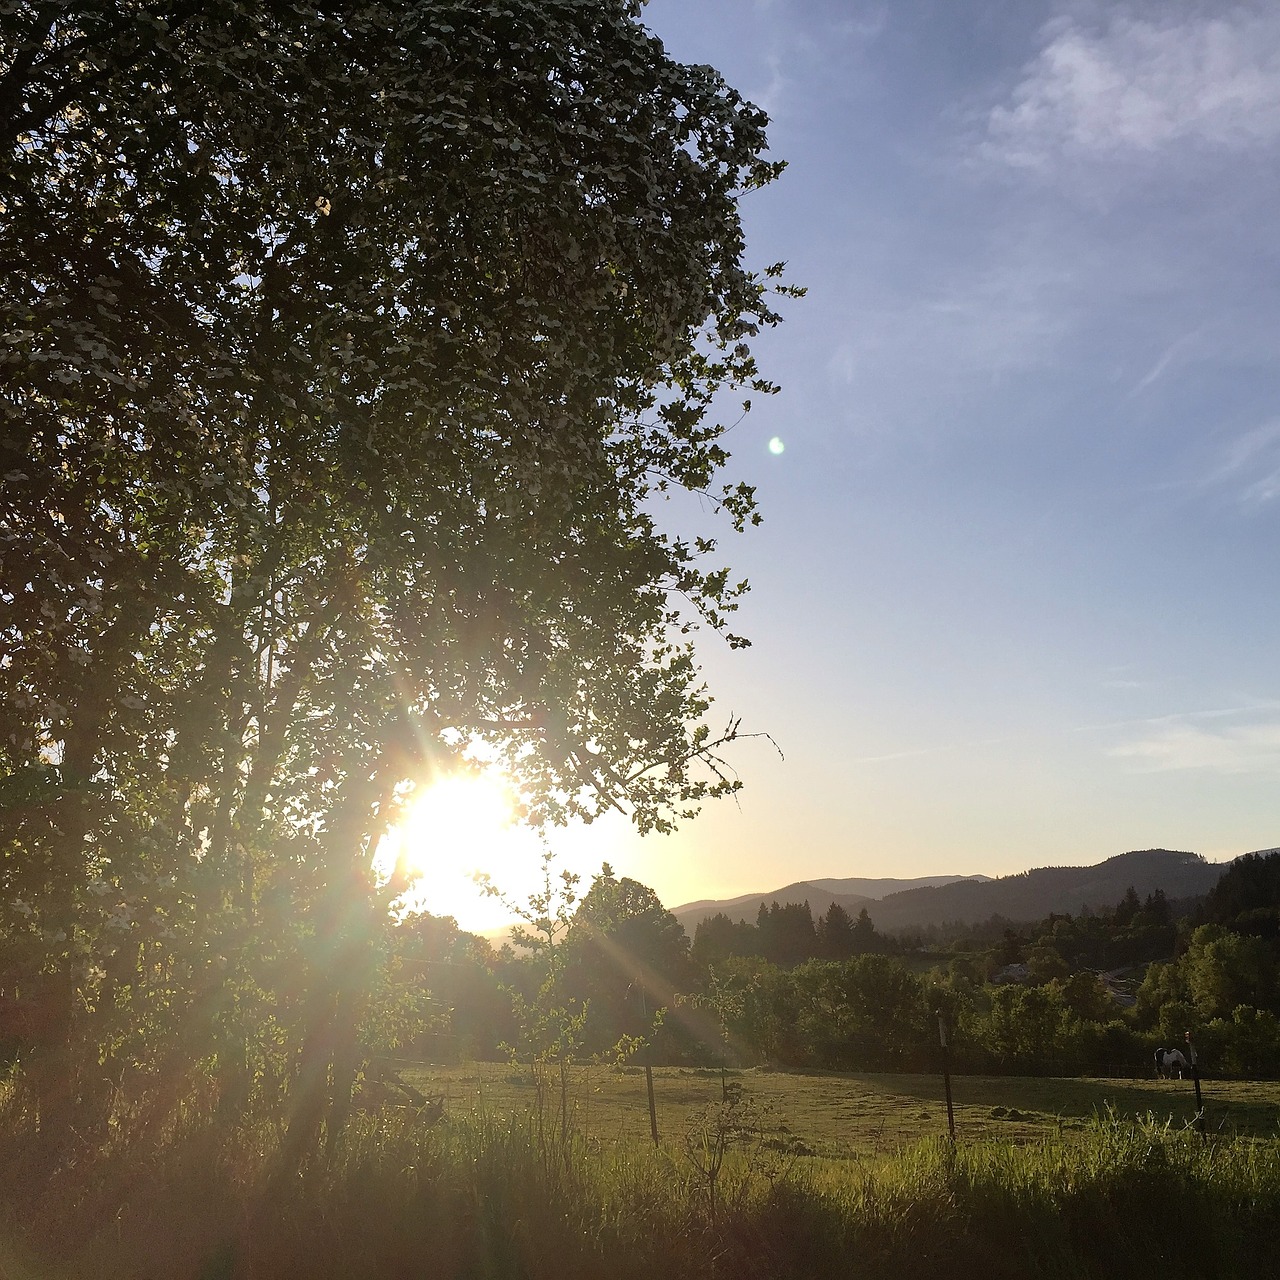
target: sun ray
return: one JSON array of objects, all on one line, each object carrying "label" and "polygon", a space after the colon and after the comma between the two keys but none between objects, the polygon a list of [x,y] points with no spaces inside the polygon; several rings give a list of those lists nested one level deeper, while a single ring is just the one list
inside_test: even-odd
[{"label": "sun ray", "polygon": [[455,917],[461,928],[475,930],[498,928],[510,918],[510,911],[484,896],[474,880],[475,873],[486,872],[495,883],[518,898],[538,865],[539,846],[536,834],[518,822],[519,805],[510,786],[495,772],[449,774],[423,787],[407,804],[404,817],[382,842],[377,859],[378,872],[386,879],[397,866],[413,883],[402,900],[404,908]]}]

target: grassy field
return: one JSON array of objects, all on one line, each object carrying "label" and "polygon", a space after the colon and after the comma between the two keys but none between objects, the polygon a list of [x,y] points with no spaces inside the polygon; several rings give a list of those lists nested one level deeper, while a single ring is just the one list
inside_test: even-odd
[{"label": "grassy field", "polygon": [[653,1280],[935,1280],[941,1272],[954,1280],[1251,1280],[1273,1272],[1280,1252],[1280,1085],[1207,1084],[1211,1141],[1184,1128],[1191,1115],[1191,1083],[962,1077],[955,1080],[959,1143],[946,1143],[941,1081],[927,1076],[733,1072],[728,1076],[804,1144],[800,1151],[755,1129],[738,1132],[711,1176],[722,1081],[718,1072],[661,1068],[654,1075],[663,1146],[649,1143],[643,1070],[581,1070],[570,1081],[576,1133],[540,1123],[527,1069],[491,1065],[401,1070],[419,1088],[444,1097],[449,1122],[403,1107],[358,1114],[340,1141],[320,1144],[299,1163],[281,1161],[279,1116],[228,1124],[206,1110],[185,1111],[167,1129],[135,1124],[123,1113],[102,1146],[51,1163],[20,1093],[0,1100],[0,1280],[422,1280]]},{"label": "grassy field", "polygon": [[[755,1069],[727,1072],[727,1080],[738,1083],[816,1155],[842,1160],[885,1153],[946,1132],[947,1117],[942,1077],[915,1075],[778,1072]],[[1196,1111],[1192,1082],[1186,1081],[954,1076],[953,1101],[959,1142],[994,1140],[1020,1143],[1090,1130],[1095,1116],[1154,1121],[1178,1129],[1192,1123]],[[597,1143],[648,1139],[650,1133],[643,1068],[575,1068],[569,1089],[575,1127]],[[401,1066],[402,1077],[426,1094],[444,1097],[446,1114],[495,1116],[527,1111],[534,1095],[529,1070],[504,1064],[478,1063],[457,1067]],[[1280,1082],[1201,1081],[1209,1131],[1225,1136],[1274,1137],[1280,1134]],[[660,1137],[664,1144],[679,1141],[698,1111],[722,1099],[720,1071],[662,1067],[654,1069],[654,1089]]]}]

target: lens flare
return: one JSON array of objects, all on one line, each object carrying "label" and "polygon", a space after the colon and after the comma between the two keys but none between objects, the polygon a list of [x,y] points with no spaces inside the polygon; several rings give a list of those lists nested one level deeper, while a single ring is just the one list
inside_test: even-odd
[{"label": "lens flare", "polygon": [[499,887],[522,889],[531,869],[537,866],[537,839],[516,823],[516,807],[510,791],[499,778],[488,774],[459,774],[443,778],[427,786],[410,802],[401,823],[384,838],[376,858],[377,871],[386,879],[397,866],[414,881],[403,902],[407,909],[454,917],[463,929],[485,929],[505,922],[511,914],[497,903],[486,899],[472,878],[477,872],[487,873]]}]

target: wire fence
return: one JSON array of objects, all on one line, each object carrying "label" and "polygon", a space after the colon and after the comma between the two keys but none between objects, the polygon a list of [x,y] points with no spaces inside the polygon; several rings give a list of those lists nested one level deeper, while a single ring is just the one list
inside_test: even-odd
[{"label": "wire fence", "polygon": [[[401,1059],[395,1064],[405,1080],[455,1118],[526,1114],[536,1107],[567,1108],[573,1128],[590,1141],[649,1141],[655,1123],[662,1143],[677,1146],[716,1110],[735,1106],[734,1099],[749,1098],[767,1128],[811,1154],[844,1157],[884,1151],[949,1132],[943,1075],[834,1073],[679,1067],[654,1067],[651,1114],[644,1067],[575,1066],[562,1079],[557,1071],[541,1078],[527,1065],[485,1062],[441,1066]],[[1123,1062],[1105,1077],[956,1076],[951,1079],[957,1141],[1007,1140],[1023,1142],[1084,1132],[1103,1120],[1159,1120],[1180,1128],[1194,1124],[1199,1116],[1192,1080],[1156,1079]],[[1206,1081],[1203,1106],[1213,1130],[1262,1137],[1276,1136],[1280,1119],[1280,1083]]]}]

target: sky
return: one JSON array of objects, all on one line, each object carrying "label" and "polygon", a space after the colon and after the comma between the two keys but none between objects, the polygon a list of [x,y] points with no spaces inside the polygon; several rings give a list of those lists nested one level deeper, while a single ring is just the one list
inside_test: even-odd
[{"label": "sky", "polygon": [[721,542],[727,560],[753,587],[733,626],[754,642],[742,653],[706,636],[700,657],[720,712],[769,737],[740,742],[730,755],[745,788],[669,837],[634,837],[619,819],[552,838],[562,860],[589,875],[603,861],[653,887],[666,905],[765,891],[810,877],[1006,874],[1037,866],[1094,863],[1132,848],[1185,848],[1215,861],[1280,844],[1280,595],[1276,587],[1280,468],[1280,9],[1272,4],[989,2],[973,0],[649,0],[643,20],[678,60],[710,64],[771,116],[771,154],[789,164],[780,181],[743,201],[750,266],[787,260],[789,280],[809,290],[754,347],[763,372],[783,387],[731,431],[731,475],[758,485],[764,526]]}]

